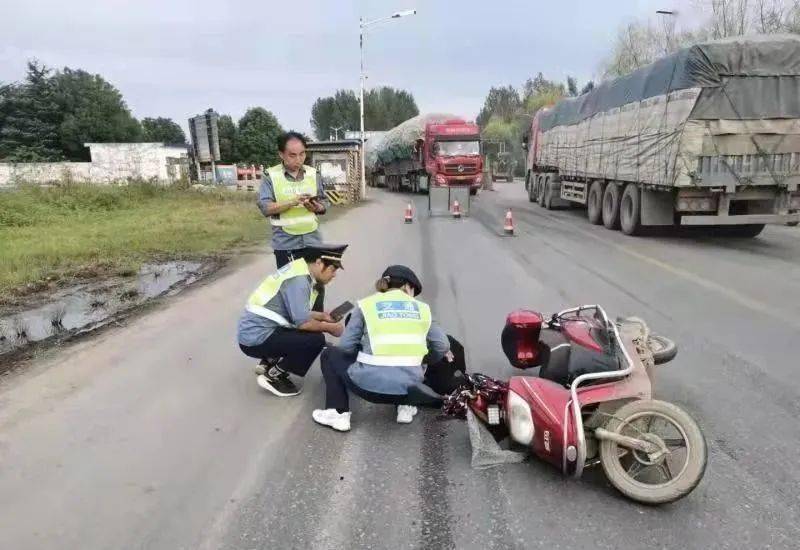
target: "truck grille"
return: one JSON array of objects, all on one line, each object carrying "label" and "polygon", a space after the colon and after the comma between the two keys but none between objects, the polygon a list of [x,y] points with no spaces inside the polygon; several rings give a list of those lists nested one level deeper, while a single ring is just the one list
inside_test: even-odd
[{"label": "truck grille", "polygon": [[758,155],[754,154],[742,155],[699,156],[697,160],[697,167],[696,171],[698,175],[706,175],[727,172],[731,167],[737,175],[786,174],[800,172],[800,152],[790,153]]},{"label": "truck grille", "polygon": [[[445,165],[445,174],[452,175],[471,175],[477,173],[477,163],[464,163],[457,165]],[[459,165],[463,169],[459,171]]]}]

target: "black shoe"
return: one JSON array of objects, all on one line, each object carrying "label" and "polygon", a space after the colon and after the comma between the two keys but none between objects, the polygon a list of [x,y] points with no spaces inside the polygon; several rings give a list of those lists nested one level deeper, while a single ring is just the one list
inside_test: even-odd
[{"label": "black shoe", "polygon": [[277,358],[270,358],[262,359],[256,367],[254,372],[258,375],[263,375],[273,367],[278,365],[282,362],[283,358],[279,357]]},{"label": "black shoe", "polygon": [[260,387],[269,391],[275,395],[282,397],[286,397],[298,395],[300,391],[294,383],[290,379],[288,373],[282,371],[276,367],[272,367],[268,373],[263,375],[258,376],[257,381]]}]

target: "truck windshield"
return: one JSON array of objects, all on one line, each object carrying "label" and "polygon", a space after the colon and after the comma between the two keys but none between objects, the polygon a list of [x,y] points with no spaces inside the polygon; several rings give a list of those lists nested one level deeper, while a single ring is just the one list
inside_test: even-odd
[{"label": "truck windshield", "polygon": [[436,151],[438,156],[451,156],[474,155],[480,155],[480,145],[479,141],[438,141]]}]

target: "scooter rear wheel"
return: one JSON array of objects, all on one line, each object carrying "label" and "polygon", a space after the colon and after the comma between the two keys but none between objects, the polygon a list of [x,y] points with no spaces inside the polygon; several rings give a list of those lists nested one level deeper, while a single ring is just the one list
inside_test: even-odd
[{"label": "scooter rear wheel", "polygon": [[649,455],[640,451],[626,448],[613,441],[605,439],[600,442],[600,457],[603,468],[610,482],[624,495],[636,501],[652,505],[668,503],[686,496],[697,486],[703,477],[707,462],[707,448],[705,439],[698,425],[685,411],[670,403],[654,400],[641,400],[628,403],[616,411],[605,427],[609,431],[655,443],[660,449],[659,456]]}]

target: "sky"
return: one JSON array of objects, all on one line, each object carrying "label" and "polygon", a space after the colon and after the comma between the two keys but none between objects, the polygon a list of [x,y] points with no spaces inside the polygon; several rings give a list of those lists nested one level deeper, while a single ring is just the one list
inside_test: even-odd
[{"label": "sky", "polygon": [[262,106],[273,112],[284,128],[310,132],[310,109],[315,100],[343,88],[359,89],[358,17],[373,20],[401,10],[416,8],[418,14],[369,27],[364,39],[368,88],[385,85],[412,91],[421,112],[443,111],[475,118],[490,87],[510,84],[518,87],[540,70],[547,78],[563,81],[572,74],[582,86],[588,79],[597,78],[620,26],[639,18],[657,20],[656,9],[679,10],[678,26],[688,25],[693,0],[334,0],[240,0],[236,1],[180,0],[0,0],[0,83],[24,79],[26,60],[34,58],[53,68],[69,67],[99,74],[119,88],[136,118],[166,116],[186,127],[188,118],[210,107],[237,120],[249,107]]}]

